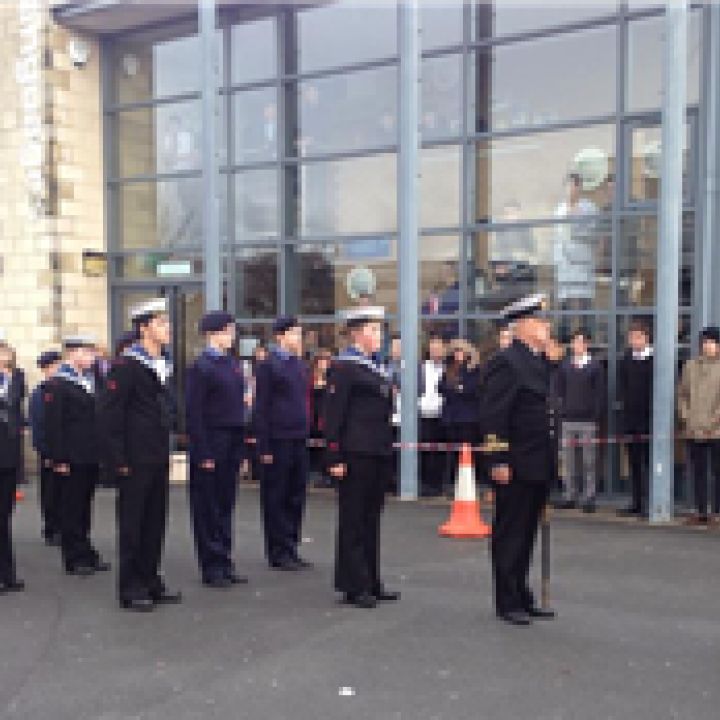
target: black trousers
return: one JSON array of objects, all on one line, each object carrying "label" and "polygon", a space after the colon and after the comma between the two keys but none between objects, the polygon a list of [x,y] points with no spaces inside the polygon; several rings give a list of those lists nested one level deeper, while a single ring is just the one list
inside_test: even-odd
[{"label": "black trousers", "polygon": [[0,583],[11,583],[15,578],[15,565],[12,545],[11,520],[15,502],[15,495],[17,484],[17,468],[0,468]]},{"label": "black trousers", "polygon": [[339,504],[335,573],[335,587],[338,592],[351,594],[374,593],[381,589],[380,566],[380,521],[388,479],[393,471],[393,459],[391,455],[385,456],[350,454],[346,459],[347,475],[339,481]]},{"label": "black trousers", "polygon": [[534,596],[530,588],[529,574],[534,545],[543,507],[547,499],[548,491],[544,485],[530,485],[511,482],[507,485],[495,487],[495,511],[491,545],[496,611],[500,613],[526,609],[534,605]]},{"label": "black trousers", "polygon": [[233,518],[237,496],[238,473],[244,453],[242,429],[215,429],[207,430],[208,441],[215,464],[214,470],[203,469],[198,464],[199,458],[191,458],[189,489],[189,503],[197,556],[203,580],[207,581],[228,576],[233,571],[232,554]]},{"label": "black trousers", "polygon": [[309,460],[305,439],[283,439],[271,441],[272,464],[263,466],[261,474],[261,509],[263,518],[266,556],[269,563],[273,565],[297,558],[301,536],[301,531],[306,495]]},{"label": "black trousers", "polygon": [[693,476],[696,506],[700,516],[706,516],[708,512],[708,469],[710,469],[713,483],[712,506],[713,513],[720,514],[720,440],[698,441],[688,441],[688,447]]},{"label": "black trousers", "polygon": [[40,457],[39,462],[40,492],[40,506],[43,525],[42,536],[47,539],[59,535],[61,531],[60,520],[60,492],[62,485],[60,481],[55,476],[53,468],[46,466],[47,459]]},{"label": "black trousers", "polygon": [[155,595],[162,590],[163,585],[159,572],[167,522],[169,494],[169,464],[134,465],[128,476],[119,476],[118,481],[117,511],[119,564],[118,587],[120,598],[129,600]]},{"label": "black trousers", "polygon": [[98,558],[90,539],[93,500],[98,480],[98,465],[79,465],[75,464],[70,466],[70,475],[56,475],[55,481],[61,484],[60,507],[61,545],[63,562],[67,570],[82,565],[93,566]]},{"label": "black trousers", "polygon": [[646,511],[648,507],[649,481],[650,447],[649,441],[643,442],[632,442],[628,444],[627,448],[630,471],[631,488],[632,498],[632,509],[637,512]]},{"label": "black trousers", "polygon": [[[445,462],[445,454],[441,452],[422,450],[420,456],[420,485],[423,492],[429,494],[441,494],[446,471]],[[439,443],[445,440],[445,430],[439,418],[420,418],[420,440],[424,443]]]}]

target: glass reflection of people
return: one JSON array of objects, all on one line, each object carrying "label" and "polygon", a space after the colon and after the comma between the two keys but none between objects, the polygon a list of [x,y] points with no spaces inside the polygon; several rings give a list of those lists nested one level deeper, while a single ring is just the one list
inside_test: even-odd
[{"label": "glass reflection of people", "polygon": [[[527,227],[512,227],[503,231],[500,243],[494,243],[493,261],[508,261],[532,263],[535,258],[536,248],[531,229]],[[520,203],[514,198],[507,201],[503,206],[501,222],[513,223],[522,219],[522,209]]]},{"label": "glass reflection of people", "polygon": [[[319,441],[324,440],[324,410],[327,393],[327,379],[332,357],[330,352],[323,347],[316,351],[312,360],[312,366],[311,425],[310,436],[312,440]],[[311,470],[317,487],[332,487],[331,477],[326,472],[324,461],[325,449],[320,446],[312,446],[309,453]]]},{"label": "glass reflection of people", "polygon": [[[594,230],[593,226],[587,223],[575,224],[562,224],[557,227],[554,249],[554,262],[556,270],[556,291],[558,307],[561,311],[586,311],[592,308],[595,296],[595,250],[593,242]],[[582,196],[582,179],[578,173],[569,173],[566,185],[566,199],[559,204],[555,213],[555,218],[580,218],[596,214],[598,210],[594,202]],[[565,320],[561,329],[561,339],[568,335],[569,329]]]}]

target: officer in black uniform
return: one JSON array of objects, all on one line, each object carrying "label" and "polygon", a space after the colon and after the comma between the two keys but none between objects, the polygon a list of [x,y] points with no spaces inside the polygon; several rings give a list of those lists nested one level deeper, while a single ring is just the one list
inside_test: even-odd
[{"label": "officer in black uniform", "polygon": [[247,579],[235,573],[232,558],[232,522],[237,492],[238,473],[244,451],[245,383],[239,359],[232,354],[236,331],[233,317],[225,311],[212,311],[203,316],[198,328],[205,337],[206,346],[189,370],[187,375],[186,412],[190,461],[189,501],[196,548],[203,585],[215,588],[227,588],[235,584],[247,583]]},{"label": "officer in black uniform", "polygon": [[5,338],[4,333],[0,332],[0,594],[24,590],[24,582],[17,578],[12,545],[11,520],[14,507],[19,465],[21,457],[22,400],[23,394],[22,380],[18,375],[14,366],[14,351]]},{"label": "officer in black uniform", "polygon": [[152,611],[157,605],[180,603],[181,594],[167,589],[160,574],[161,557],[168,517],[170,436],[172,421],[171,400],[169,396],[169,381],[172,369],[162,352],[172,339],[166,300],[159,298],[138,305],[131,312],[131,319],[138,339],[113,362],[102,398],[101,411],[110,462],[118,477],[119,598],[121,607],[140,612]]},{"label": "officer in black uniform", "polygon": [[345,317],[351,345],[333,361],[329,376],[325,415],[325,429],[328,446],[327,457],[329,472],[338,481],[339,505],[335,581],[335,589],[344,595],[344,601],[360,608],[374,608],[378,601],[397,601],[401,595],[384,588],[380,576],[380,520],[387,485],[394,472],[392,451],[393,435],[391,420],[393,405],[392,374],[375,360],[381,347],[384,312],[382,308],[369,306],[348,311]]},{"label": "officer in black uniform", "polygon": [[47,385],[44,395],[47,449],[55,474],[55,481],[61,485],[60,500],[60,525],[62,558],[65,570],[69,574],[85,576],[110,569],[110,565],[102,560],[91,543],[90,535],[93,500],[98,480],[99,458],[95,385],[92,371],[95,361],[95,340],[87,337],[68,337],[63,342],[63,362]]},{"label": "officer in black uniform", "polygon": [[494,574],[495,606],[499,618],[513,625],[529,625],[533,619],[551,619],[555,612],[537,607],[529,582],[529,572],[533,548],[541,515],[556,473],[556,460],[549,404],[550,367],[544,353],[550,334],[549,322],[540,314],[545,306],[545,296],[533,295],[512,304],[503,311],[503,319],[513,325],[513,342],[508,348],[495,354],[486,367],[482,390],[483,433],[487,444],[506,443],[508,448],[490,454],[488,458],[491,478],[495,486],[495,513],[491,549]]}]

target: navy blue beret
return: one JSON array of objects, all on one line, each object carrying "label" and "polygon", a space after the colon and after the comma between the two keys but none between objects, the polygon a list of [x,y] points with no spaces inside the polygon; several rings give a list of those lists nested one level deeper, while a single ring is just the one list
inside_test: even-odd
[{"label": "navy blue beret", "polygon": [[280,316],[273,323],[272,329],[275,334],[281,334],[292,328],[297,327],[299,324],[297,318],[292,316]]},{"label": "navy blue beret", "polygon": [[232,315],[225,311],[217,310],[219,311],[211,311],[205,314],[201,319],[199,323],[199,329],[200,333],[219,332],[235,322]]},{"label": "navy blue beret", "polygon": [[42,369],[46,368],[60,361],[62,356],[60,352],[56,350],[48,350],[50,351],[45,351],[40,354],[37,360],[37,366]]}]

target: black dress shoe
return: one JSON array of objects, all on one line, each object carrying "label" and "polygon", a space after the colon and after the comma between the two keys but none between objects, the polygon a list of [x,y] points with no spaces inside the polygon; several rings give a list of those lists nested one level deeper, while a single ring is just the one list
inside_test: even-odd
[{"label": "black dress shoe", "polygon": [[528,626],[532,624],[529,615],[523,611],[515,610],[517,611],[510,611],[503,613],[498,613],[498,618],[508,624],[515,626]]},{"label": "black dress shoe", "polygon": [[304,559],[299,556],[295,556],[292,560],[299,568],[304,569],[308,569],[315,567],[313,563]]},{"label": "black dress shoe", "polygon": [[215,589],[227,589],[231,587],[233,583],[231,581],[229,577],[221,576],[219,577],[214,577],[203,579],[202,584],[207,587]]},{"label": "black dress shoe", "polygon": [[60,547],[61,543],[61,537],[59,533],[51,533],[44,536],[44,540],[46,545],[50,547]]},{"label": "black dress shoe", "polygon": [[66,574],[82,577],[87,577],[91,576],[95,574],[95,568],[90,565],[77,565],[66,568]]},{"label": "black dress shoe", "polygon": [[575,501],[571,500],[561,500],[554,504],[555,509],[566,510],[575,509],[577,506]]},{"label": "black dress shoe", "polygon": [[289,559],[280,561],[270,563],[271,568],[276,570],[283,571],[297,571],[301,569],[301,566],[294,561]]},{"label": "black dress shoe", "polygon": [[554,610],[541,608],[542,607],[533,606],[532,607],[526,608],[526,612],[529,617],[533,619],[548,620],[555,619],[557,614]]},{"label": "black dress shoe", "polygon": [[178,591],[171,591],[166,588],[162,588],[161,590],[150,595],[152,602],[156,605],[171,605],[180,604],[182,601],[182,594]]},{"label": "black dress shoe", "polygon": [[359,594],[346,594],[344,599],[345,603],[363,609],[374,609],[377,605],[377,599],[372,595],[368,593],[363,593]]},{"label": "black dress shoe", "polygon": [[628,517],[639,516],[641,513],[641,509],[631,506],[626,508],[618,510],[617,515],[621,517]]},{"label": "black dress shoe", "polygon": [[586,514],[592,514],[596,512],[596,505],[594,501],[589,501],[582,505],[582,512]]},{"label": "black dress shoe", "polygon": [[226,576],[229,581],[233,585],[237,585],[246,584],[250,583],[248,577],[236,574],[234,571]]},{"label": "black dress shoe", "polygon": [[393,591],[383,588],[381,588],[373,594],[376,600],[380,602],[395,602],[401,599],[401,593],[397,591]]},{"label": "black dress shoe", "polygon": [[98,559],[95,563],[93,567],[96,572],[107,572],[111,570],[111,563],[101,559]]},{"label": "black dress shoe", "polygon": [[137,597],[133,598],[120,598],[120,607],[123,609],[138,612],[143,612],[147,613],[153,611],[155,604],[150,597]]},{"label": "black dress shoe", "polygon": [[12,592],[19,592],[25,590],[25,585],[24,581],[16,579],[6,582],[0,583],[0,594],[4,594]]}]

